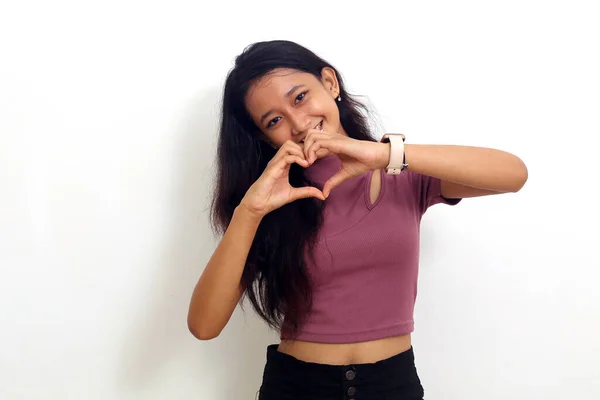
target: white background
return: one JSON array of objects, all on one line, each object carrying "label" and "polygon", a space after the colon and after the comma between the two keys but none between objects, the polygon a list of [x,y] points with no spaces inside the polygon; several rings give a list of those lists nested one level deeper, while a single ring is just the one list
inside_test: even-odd
[{"label": "white background", "polygon": [[527,1],[365,2],[359,5],[328,1],[276,2],[122,1],[87,2],[58,0],[3,2],[0,8],[0,389],[1,399],[120,399],[253,399],[260,383],[267,345],[278,339],[247,307],[246,315],[238,309],[220,337],[208,342],[197,341],[187,330],[186,318],[190,294],[216,244],[207,222],[221,87],[235,56],[253,41],[284,38],[306,45],[338,67],[353,93],[363,95],[379,114],[384,131],[405,133],[412,143],[462,144],[500,148],[522,157],[529,169],[529,181],[520,193],[466,200],[456,207],[436,206],[423,219],[421,270],[414,339],[417,366],[428,400],[534,399],[587,400],[600,398],[600,282],[598,183],[598,136],[600,132],[600,14],[594,1]]}]

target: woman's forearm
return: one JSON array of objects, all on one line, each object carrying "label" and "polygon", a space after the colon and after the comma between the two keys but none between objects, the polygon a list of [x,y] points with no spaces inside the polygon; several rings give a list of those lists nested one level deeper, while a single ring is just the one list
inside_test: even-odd
[{"label": "woman's forearm", "polygon": [[510,153],[496,149],[479,147],[452,145],[439,145],[405,144],[406,163],[409,165],[408,170],[418,173],[435,177],[456,183],[476,188],[502,192],[518,192],[528,179],[528,171],[523,161],[518,157]]},{"label": "woman's forearm", "polygon": [[200,339],[207,340],[218,336],[229,320],[243,293],[241,280],[247,257],[260,222],[260,218],[256,217],[242,206],[238,206],[224,235],[205,268],[193,292],[188,313],[188,326],[193,335]]}]

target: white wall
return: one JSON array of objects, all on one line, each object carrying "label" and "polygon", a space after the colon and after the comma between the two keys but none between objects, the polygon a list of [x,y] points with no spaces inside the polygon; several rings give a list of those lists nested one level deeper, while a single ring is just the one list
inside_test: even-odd
[{"label": "white wall", "polygon": [[216,244],[206,220],[221,84],[236,55],[252,41],[279,38],[295,40],[315,50],[339,68],[353,92],[366,95],[381,116],[385,130],[404,132],[412,143],[462,144],[495,147],[517,153],[529,165],[529,182],[519,194],[466,200],[458,207],[435,206],[424,219],[421,272],[414,338],[417,365],[429,400],[534,399],[600,399],[600,334],[598,162],[600,95],[599,12],[593,1],[410,2],[384,6],[373,0],[359,6],[324,1],[217,3],[208,6],[196,1],[154,2],[100,1],[4,2],[0,9],[0,399],[253,399],[261,378],[266,346],[278,339],[251,313],[236,312],[220,338],[200,343],[187,332],[186,317],[190,294]]}]

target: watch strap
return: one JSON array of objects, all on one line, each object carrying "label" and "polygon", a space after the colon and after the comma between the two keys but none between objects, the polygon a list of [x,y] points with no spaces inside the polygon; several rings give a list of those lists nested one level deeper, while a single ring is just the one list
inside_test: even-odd
[{"label": "watch strap", "polygon": [[380,141],[383,143],[390,143],[390,157],[388,165],[385,169],[386,173],[395,175],[399,174],[404,170],[408,168],[405,157],[404,146],[405,136],[402,134],[385,134]]}]

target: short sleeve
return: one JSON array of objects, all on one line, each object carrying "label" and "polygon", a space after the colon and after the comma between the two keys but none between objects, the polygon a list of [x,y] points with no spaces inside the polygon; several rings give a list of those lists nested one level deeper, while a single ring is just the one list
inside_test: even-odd
[{"label": "short sleeve", "polygon": [[424,214],[430,206],[441,203],[453,206],[458,204],[463,199],[457,198],[452,199],[442,196],[441,191],[441,180],[438,178],[412,172],[408,172],[408,178],[415,196],[417,205],[421,213]]}]

